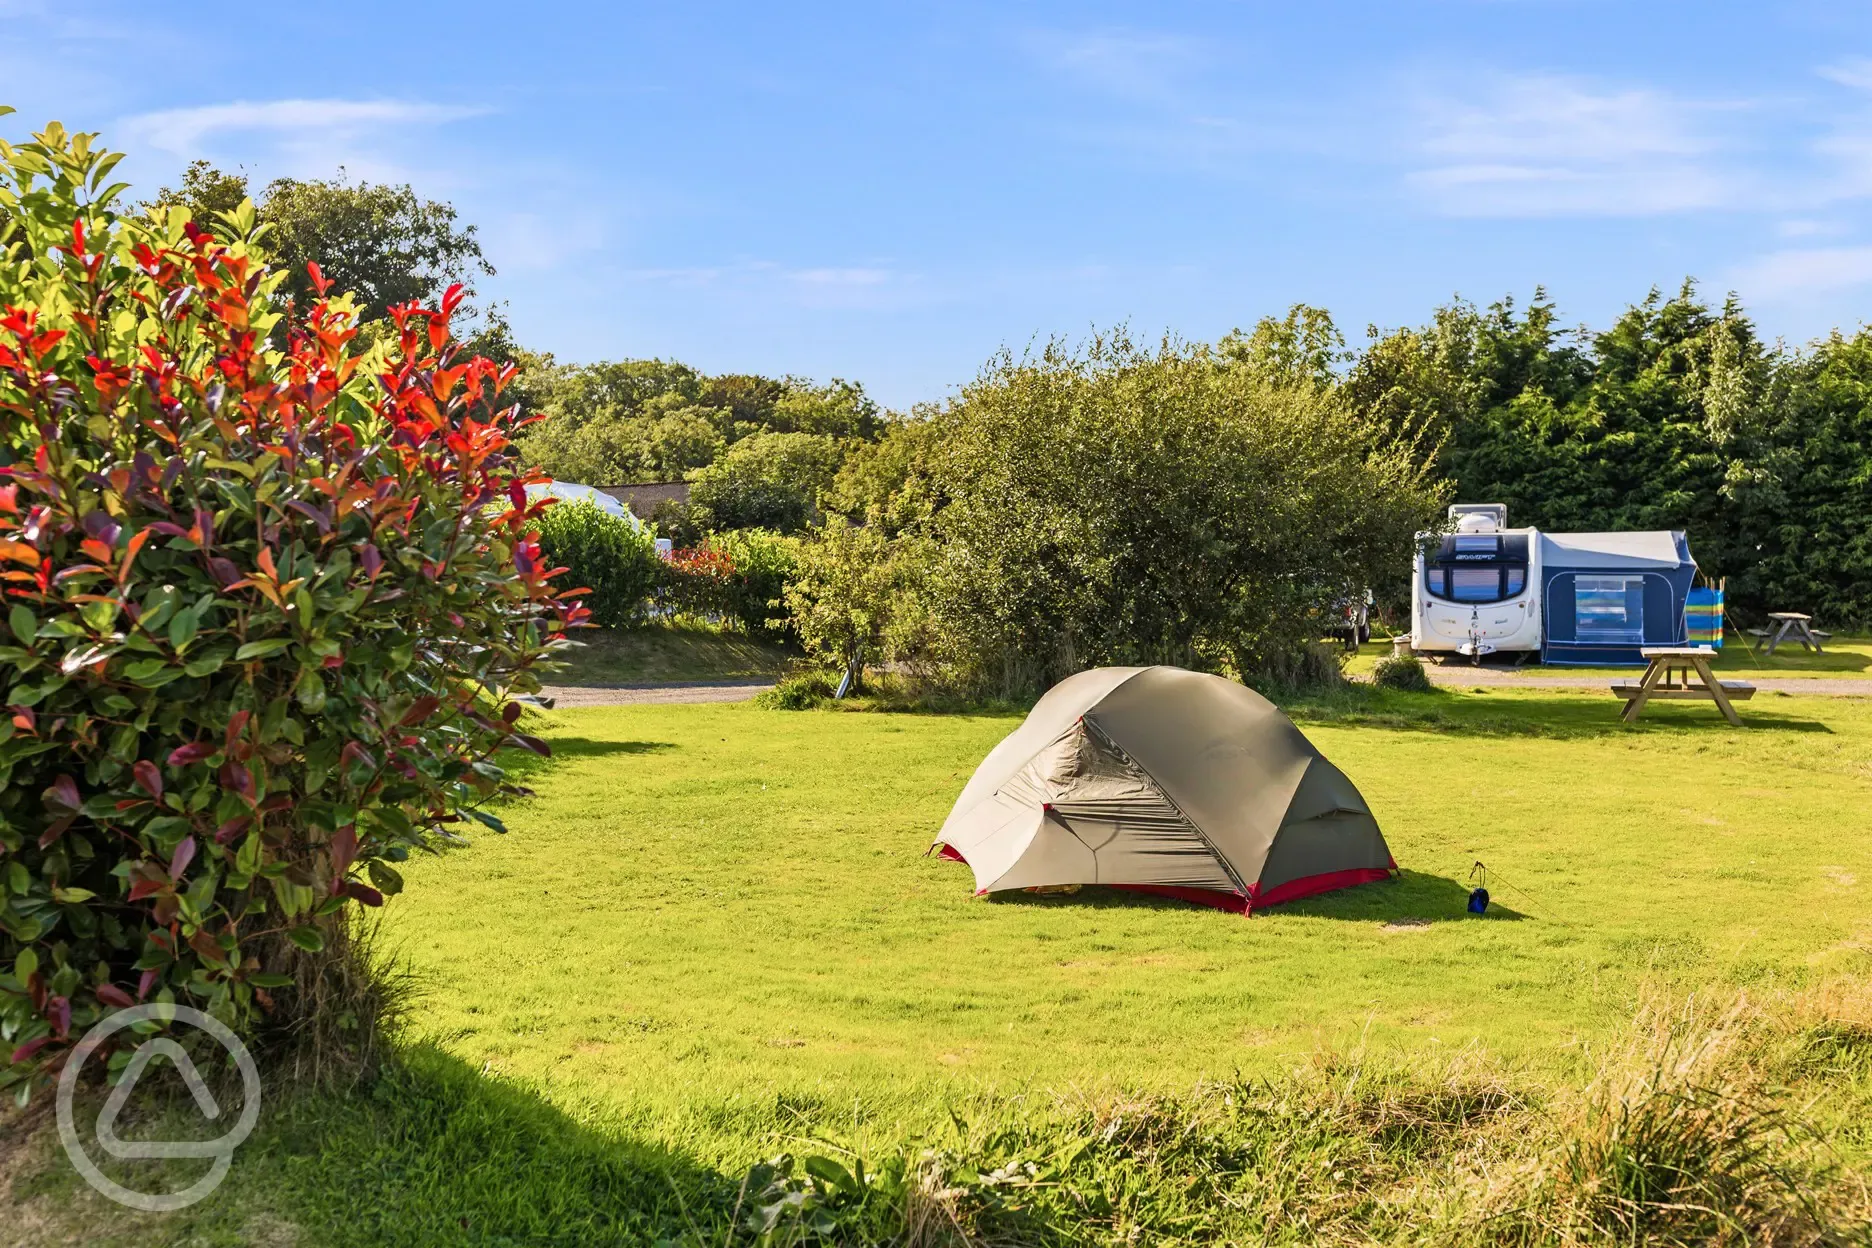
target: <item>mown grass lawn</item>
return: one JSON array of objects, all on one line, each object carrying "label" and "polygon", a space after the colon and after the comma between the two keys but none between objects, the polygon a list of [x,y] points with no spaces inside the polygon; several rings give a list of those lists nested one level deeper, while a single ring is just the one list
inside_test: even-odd
[{"label": "mown grass lawn", "polygon": [[[1314,723],[1308,733],[1367,793],[1404,871],[1402,879],[1280,908],[1253,919],[1119,894],[977,900],[965,868],[923,854],[973,764],[1013,725],[1013,719],[770,712],[742,705],[578,710],[560,715],[550,731],[559,759],[540,779],[541,796],[507,812],[513,833],[416,869],[388,929],[433,991],[420,1032],[469,1063],[636,1113],[724,1123],[710,1150],[737,1151],[733,1105],[782,1093],[824,1103],[940,1096],[951,1085],[1008,1089],[1110,1083],[1170,1089],[1365,1037],[1387,1046],[1481,1046],[1512,1061],[1552,1067],[1583,1037],[1628,1013],[1644,976],[1729,982],[1812,973],[1872,936],[1872,702],[1761,698],[1738,730],[1698,706],[1662,708],[1634,730],[1618,724],[1609,695],[1512,693],[1395,700],[1406,717],[1418,701],[1457,706],[1440,731]],[[1473,862],[1488,863],[1499,908],[1480,921],[1463,912]]]},{"label": "mown grass lawn", "polygon": [[[1867,972],[1872,956],[1872,700],[1758,696],[1736,730],[1704,706],[1667,704],[1628,728],[1608,694],[1505,689],[1477,694],[1371,695],[1296,711],[1308,735],[1362,787],[1405,871],[1399,880],[1288,905],[1252,919],[1121,894],[975,899],[966,868],[923,855],[957,790],[1015,718],[766,711],[750,705],[623,707],[557,712],[545,729],[556,755],[529,778],[539,793],[502,811],[512,833],[412,867],[384,934],[427,989],[406,1036],[411,1065],[357,1102],[286,1098],[226,1190],[181,1223],[203,1242],[245,1242],[259,1213],[311,1231],[307,1242],[635,1242],[627,1218],[679,1229],[707,1184],[782,1150],[904,1155],[985,1115],[1004,1133],[1065,1097],[1104,1101],[1307,1066],[1326,1051],[1410,1064],[1455,1056],[1538,1088],[1578,1083],[1647,990],[1763,990]],[[1474,861],[1487,862],[1497,905],[1485,919],[1463,912]]]}]

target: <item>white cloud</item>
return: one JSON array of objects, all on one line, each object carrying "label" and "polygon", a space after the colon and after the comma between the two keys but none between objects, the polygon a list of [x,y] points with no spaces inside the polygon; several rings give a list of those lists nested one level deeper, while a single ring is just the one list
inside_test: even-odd
[{"label": "white cloud", "polygon": [[1745,266],[1734,275],[1733,286],[1748,297],[1768,301],[1784,300],[1872,285],[1872,245],[1828,248],[1790,249],[1768,254]]},{"label": "white cloud", "polygon": [[243,101],[199,107],[156,111],[129,117],[122,122],[125,133],[145,144],[179,156],[199,156],[210,138],[226,134],[257,133],[290,139],[317,140],[322,146],[352,138],[381,134],[390,128],[433,125],[484,114],[487,110],[413,101],[385,100],[291,99],[268,101]]},{"label": "white cloud", "polygon": [[1199,42],[1185,37],[1122,29],[1109,29],[1091,32],[1034,34],[1029,41],[1052,67],[1096,89],[1133,101],[1171,103],[1186,94],[1190,77],[1206,60]]},{"label": "white cloud", "polygon": [[881,285],[891,281],[894,275],[890,270],[879,268],[814,268],[792,271],[785,275],[791,280],[808,286],[829,287],[871,287]]},{"label": "white cloud", "polygon": [[1845,86],[1861,90],[1872,90],[1872,58],[1862,57],[1852,57],[1821,68],[1817,71],[1820,76]]},{"label": "white cloud", "polygon": [[1450,215],[1521,217],[1572,215],[1640,216],[1735,206],[1746,194],[1742,181],[1724,165],[1720,143],[1707,125],[1710,115],[1736,106],[1692,102],[1646,88],[1604,90],[1575,78],[1535,74],[1497,77],[1466,99],[1431,97],[1420,108],[1416,149],[1432,163],[1407,174],[1408,183],[1440,210]]}]

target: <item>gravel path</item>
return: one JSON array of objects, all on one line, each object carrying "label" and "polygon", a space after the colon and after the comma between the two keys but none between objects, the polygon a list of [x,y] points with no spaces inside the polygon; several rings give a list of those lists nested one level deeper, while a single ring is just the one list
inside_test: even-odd
[{"label": "gravel path", "polygon": [[554,699],[557,708],[618,705],[696,703],[745,701],[772,687],[773,682],[753,683],[744,680],[680,683],[644,683],[579,687],[549,686],[542,689],[542,696]]},{"label": "gravel path", "polygon": [[[1425,670],[1433,684],[1458,687],[1490,686],[1501,687],[1607,689],[1614,679],[1603,675],[1546,676],[1524,675],[1507,669],[1456,665],[1442,666],[1426,662]],[[1872,696],[1872,678],[1749,678],[1759,692],[1835,696]],[[1642,669],[1634,669],[1632,680],[1642,673]]]},{"label": "gravel path", "polygon": [[[771,682],[713,681],[682,683],[642,683],[583,687],[549,686],[541,691],[560,708],[617,705],[705,703],[746,701],[773,686]],[[1426,664],[1426,671],[1434,684],[1455,687],[1504,687],[1606,689],[1614,678],[1603,676],[1547,676],[1525,675],[1497,668]],[[1760,692],[1779,692],[1795,695],[1872,697],[1872,679],[1815,678],[1757,678],[1752,681]]]}]

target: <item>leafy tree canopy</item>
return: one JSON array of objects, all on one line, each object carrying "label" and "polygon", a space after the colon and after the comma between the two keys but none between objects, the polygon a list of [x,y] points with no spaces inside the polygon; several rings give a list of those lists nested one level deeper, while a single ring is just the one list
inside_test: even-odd
[{"label": "leafy tree canopy", "polygon": [[[341,174],[332,180],[276,179],[256,199],[260,222],[269,227],[259,246],[286,276],[279,293],[306,307],[316,299],[306,267],[315,261],[336,289],[355,292],[365,321],[383,318],[392,304],[436,301],[448,286],[461,283],[472,295],[473,278],[495,273],[482,252],[474,225],[459,224],[456,210],[448,203],[420,198],[410,186],[350,182]],[[183,205],[203,228],[214,228],[251,195],[248,178],[198,159],[187,168],[178,188],[162,188],[153,203],[160,206]]]}]

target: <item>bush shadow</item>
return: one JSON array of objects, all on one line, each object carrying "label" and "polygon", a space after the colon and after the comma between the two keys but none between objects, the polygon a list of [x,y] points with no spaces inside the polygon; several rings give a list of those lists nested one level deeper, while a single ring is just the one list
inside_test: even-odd
[{"label": "bush shadow", "polygon": [[549,773],[559,764],[572,759],[597,758],[613,755],[631,756],[658,753],[679,748],[674,743],[657,741],[619,741],[560,736],[551,738],[548,743],[552,751],[551,756],[542,756],[520,747],[509,747],[497,753],[494,762],[504,770],[510,782],[525,784]]},{"label": "bush shadow", "polygon": [[232,1180],[201,1206],[203,1220],[248,1226],[255,1206],[276,1214],[334,1245],[646,1244],[728,1241],[740,1197],[740,1180],[662,1146],[582,1123],[521,1085],[494,1078],[431,1046],[409,1049],[370,1084],[347,1092],[287,1092],[265,1112],[261,1129],[236,1158]]}]

